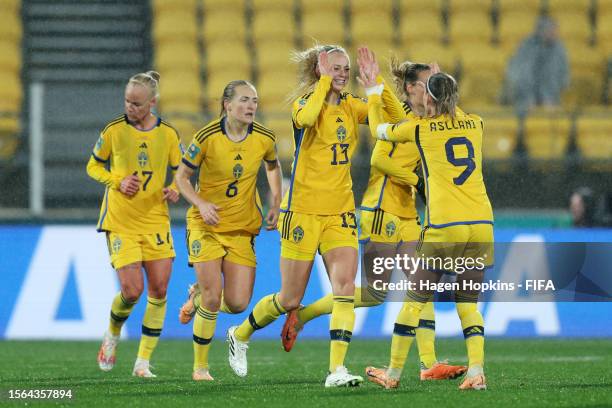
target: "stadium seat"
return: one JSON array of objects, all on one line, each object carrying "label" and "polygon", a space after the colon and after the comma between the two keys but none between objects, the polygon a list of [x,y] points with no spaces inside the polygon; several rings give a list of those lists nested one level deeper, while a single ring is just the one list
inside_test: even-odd
[{"label": "stadium seat", "polygon": [[162,13],[172,12],[176,10],[187,10],[195,13],[198,7],[199,0],[154,0],[152,10],[156,19]]},{"label": "stadium seat", "polygon": [[597,45],[601,52],[605,55],[612,55],[612,5],[610,10],[602,11],[597,12],[596,26],[596,30],[595,34]]},{"label": "stadium seat", "polygon": [[339,12],[324,12],[320,13],[311,13],[302,15],[302,35],[304,47],[310,47],[314,40],[321,44],[339,44],[341,45],[345,43],[345,25],[343,14]]},{"label": "stadium seat", "polygon": [[245,7],[245,3],[249,0],[201,0],[203,8],[204,13],[211,12],[215,12],[232,11],[237,12],[244,13]]},{"label": "stadium seat", "polygon": [[501,47],[508,53],[514,53],[522,41],[526,39],[534,30],[537,16],[537,12],[529,10],[525,11],[520,11],[507,11],[499,15],[498,22],[498,40]]},{"label": "stadium seat", "polygon": [[518,12],[532,14],[538,15],[542,11],[545,0],[497,0],[497,13],[504,14],[508,12]]},{"label": "stadium seat", "polygon": [[449,28],[448,36],[450,43],[457,47],[464,47],[468,44],[472,45],[471,43],[475,41],[481,42],[490,42],[493,37],[493,25],[491,15],[487,12],[469,12],[457,12],[450,16],[448,24]]},{"label": "stadium seat", "polygon": [[588,13],[584,10],[578,11],[570,11],[558,13],[554,16],[558,24],[560,37],[568,47],[571,47],[570,43],[575,43],[579,46],[584,46],[589,45],[592,38],[593,33]]},{"label": "stadium seat", "polygon": [[407,47],[407,54],[410,60],[416,62],[427,63],[436,62],[440,65],[441,69],[456,76],[457,66],[457,58],[456,51],[449,47],[444,46],[439,43],[429,43],[421,42]]},{"label": "stadium seat", "polygon": [[576,143],[583,157],[587,159],[600,160],[609,160],[612,156],[612,118],[609,116],[581,116],[577,119],[576,126]]},{"label": "stadium seat", "polygon": [[290,163],[293,159],[294,150],[293,129],[290,111],[285,113],[267,114],[263,123],[266,126],[273,130],[276,136],[276,145],[279,158],[283,163]]},{"label": "stadium seat", "polygon": [[197,37],[196,14],[190,10],[184,9],[176,9],[157,15],[153,20],[153,37],[156,46],[168,41],[178,41],[195,42]]},{"label": "stadium seat", "polygon": [[484,160],[501,160],[511,158],[516,147],[519,127],[518,119],[513,115],[501,117],[495,116],[484,118],[483,150],[482,152]]},{"label": "stadium seat", "polygon": [[302,16],[312,14],[324,14],[329,13],[343,15],[345,8],[345,0],[295,0],[299,1],[300,7],[300,11]]},{"label": "stadium seat", "polygon": [[199,112],[203,109],[201,103],[202,89],[200,75],[191,71],[171,71],[161,77],[160,84],[160,105],[162,112]]},{"label": "stadium seat", "polygon": [[577,15],[580,14],[587,14],[591,11],[593,0],[546,0],[545,4],[546,6],[546,10],[552,15],[556,17],[561,13],[573,13]]},{"label": "stadium seat", "polygon": [[175,70],[200,72],[201,64],[201,60],[198,49],[197,43],[185,41],[174,41],[170,42],[165,42],[160,45],[155,47],[154,56],[155,54],[155,66],[162,75],[166,72]]},{"label": "stadium seat", "polygon": [[394,5],[393,6],[394,0],[378,0],[374,3],[370,0],[352,0],[349,2],[350,6],[350,11],[351,15],[362,14],[379,13],[391,15],[392,14]]},{"label": "stadium seat", "polygon": [[569,89],[563,94],[563,101],[566,106],[573,106],[592,105],[601,103],[603,93],[606,68],[605,60],[597,48],[584,46],[582,47],[575,47],[568,51],[568,57],[570,64],[570,74],[571,76]]},{"label": "stadium seat", "polygon": [[400,44],[404,47],[409,47],[421,41],[431,43],[443,41],[445,35],[442,16],[439,12],[428,10],[421,11],[417,10],[401,13],[400,18],[399,30]]},{"label": "stadium seat", "polygon": [[203,17],[202,31],[204,40],[208,45],[212,42],[221,41],[225,42],[236,41],[245,42],[246,36],[246,20],[245,15],[237,10],[227,9],[214,9],[204,12]]},{"label": "stadium seat", "polygon": [[529,156],[533,159],[547,160],[552,159],[559,159],[563,158],[566,152],[570,135],[571,121],[567,114],[559,113],[551,114],[546,115],[534,114],[529,116],[525,121],[524,128],[524,140]]},{"label": "stadium seat", "polygon": [[491,15],[492,9],[494,5],[495,0],[448,0],[447,8],[450,17],[452,18],[455,13],[478,13],[476,14],[485,13]]},{"label": "stadium seat", "polygon": [[[392,46],[394,38],[394,30],[392,17],[391,13],[383,10],[375,9],[368,13],[353,13],[351,20],[351,32],[352,44],[356,46],[373,42],[386,43]],[[371,24],[374,20],[377,24]]]},{"label": "stadium seat", "polygon": [[441,16],[442,12],[445,2],[444,0],[399,0],[399,11],[401,18],[407,13],[425,12],[429,12]]},{"label": "stadium seat", "polygon": [[12,13],[18,15],[20,14],[22,0],[2,0],[0,3],[0,13]]},{"label": "stadium seat", "polygon": [[257,14],[261,12],[265,12],[276,11],[284,13],[288,12],[293,14],[295,5],[293,1],[264,0],[251,0],[251,3],[254,13]]},{"label": "stadium seat", "polygon": [[0,112],[4,112],[12,114],[17,114],[21,111],[21,107],[23,96],[23,92],[21,80],[19,74],[14,72],[12,73],[6,72],[2,74],[2,86],[0,86]]},{"label": "stadium seat", "polygon": [[291,110],[288,97],[295,88],[296,84],[296,74],[291,71],[269,71],[261,73],[257,82],[257,87],[260,103],[260,108],[266,111]]},{"label": "stadium seat", "polygon": [[0,118],[0,161],[5,161],[9,160],[14,157],[16,151],[19,144],[19,138],[17,134],[13,133],[4,133],[1,128],[2,124],[2,120]]},{"label": "stadium seat", "polygon": [[291,54],[295,49],[293,42],[286,39],[281,39],[277,40],[273,39],[272,40],[260,41],[257,45],[257,67],[259,73],[279,71],[280,66],[284,68],[291,62]]},{"label": "stadium seat", "polygon": [[241,74],[239,78],[232,79],[249,79],[251,76],[251,68],[252,56],[244,43],[240,41],[218,42],[208,42],[206,51],[207,72],[209,76],[215,76],[219,74],[227,76],[226,73],[231,72],[233,76],[237,73]]},{"label": "stadium seat", "polygon": [[183,146],[188,146],[191,142],[196,132],[206,123],[203,117],[196,114],[174,114],[170,113],[165,115],[165,119],[178,131]]},{"label": "stadium seat", "polygon": [[19,73],[21,67],[22,61],[21,48],[19,42],[12,41],[0,40],[0,72],[6,71],[14,73]]},{"label": "stadium seat", "polygon": [[7,10],[2,12],[2,24],[0,24],[0,39],[6,41],[10,41],[21,42],[22,36],[22,23],[20,14]]},{"label": "stadium seat", "polygon": [[262,41],[294,41],[296,30],[296,25],[294,20],[292,11],[282,10],[266,10],[254,14],[252,21],[254,43],[259,47]]}]

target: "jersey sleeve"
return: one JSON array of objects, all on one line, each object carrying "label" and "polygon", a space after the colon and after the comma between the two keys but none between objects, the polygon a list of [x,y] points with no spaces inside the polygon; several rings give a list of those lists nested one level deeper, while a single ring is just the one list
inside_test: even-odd
[{"label": "jersey sleeve", "polygon": [[390,142],[379,140],[376,143],[372,153],[371,162],[371,166],[376,168],[386,175],[391,177],[396,181],[401,184],[416,185],[418,182],[418,177],[410,168],[403,165],[399,162],[391,157],[391,153],[395,147],[395,144]]},{"label": "jersey sleeve", "polygon": [[384,86],[383,91],[381,96],[385,111],[390,122],[393,123],[397,123],[406,118],[406,114],[403,106],[401,102],[395,94],[387,84],[383,77],[379,75],[377,78],[377,83],[383,83]]},{"label": "jersey sleeve", "polygon": [[194,137],[191,143],[183,155],[182,160],[183,163],[192,169],[196,169],[199,168],[205,156],[206,151],[207,139],[205,139],[200,142]]},{"label": "jersey sleeve", "polygon": [[112,152],[112,137],[110,132],[102,132],[94,146],[92,155],[98,162],[106,163],[109,159]]},{"label": "jersey sleeve", "polygon": [[112,153],[112,138],[109,132],[106,133],[102,132],[94,147],[92,154],[87,164],[86,172],[93,179],[105,185],[110,188],[117,189],[119,188],[121,181],[120,177],[113,174],[105,168],[108,162]]},{"label": "jersey sleeve", "polygon": [[184,154],[184,150],[180,141],[180,137],[179,137],[178,133],[175,133],[169,137],[170,141],[169,158],[169,164],[172,170],[174,171],[178,170],[178,167],[180,163],[182,155]]},{"label": "jersey sleeve", "polygon": [[372,136],[378,139],[396,142],[414,142],[419,129],[419,122],[410,120],[394,124],[384,122],[383,109],[383,104],[381,96],[376,94],[369,95],[368,103],[369,125]]},{"label": "jersey sleeve", "polygon": [[307,98],[301,98],[295,101],[293,105],[292,116],[293,122],[296,127],[300,129],[306,127],[310,127],[314,125],[324,103],[326,95],[330,88],[332,79],[330,76],[322,75],[318,81],[312,94]]},{"label": "jersey sleeve", "polygon": [[276,162],[278,158],[277,153],[276,142],[270,139],[271,140],[266,140],[266,150],[264,154],[264,160],[268,162]]}]

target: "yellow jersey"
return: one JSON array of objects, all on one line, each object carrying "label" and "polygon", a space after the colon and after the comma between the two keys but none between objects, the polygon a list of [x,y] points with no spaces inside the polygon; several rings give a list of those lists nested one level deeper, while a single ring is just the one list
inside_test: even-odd
[{"label": "yellow jersey", "polygon": [[[415,205],[415,190],[411,187],[417,184],[418,176],[413,172],[420,164],[420,157],[415,144],[390,142],[381,140],[377,140],[372,153],[370,175],[367,188],[364,195],[360,209],[366,211],[373,211],[379,208],[396,216],[406,218],[417,218],[418,216]],[[412,120],[418,119],[405,102],[403,106],[405,114],[405,119]]]},{"label": "yellow jersey", "polygon": [[[158,232],[160,226],[170,226],[170,220],[167,202],[162,198],[169,165],[175,172],[178,168],[181,155],[180,140],[177,131],[159,117],[153,129],[139,130],[128,122],[127,117],[123,115],[108,123],[101,133],[87,167],[88,175],[107,186],[104,196],[97,226],[98,231],[108,231],[129,234],[146,234]],[[137,175],[141,181],[139,190],[134,196],[130,197],[120,192],[119,187],[122,179],[131,174]],[[105,169],[108,164],[109,170]]]},{"label": "yellow jersey", "polygon": [[238,142],[232,141],[227,135],[225,129],[225,117],[211,122],[198,131],[183,156],[183,163],[194,170],[199,169],[197,192],[203,199],[218,206],[219,223],[214,226],[205,223],[197,207],[191,206],[187,212],[187,223],[189,229],[218,232],[241,231],[258,234],[263,220],[261,202],[256,186],[257,175],[263,159],[274,163],[277,159],[274,132],[256,122],[250,125],[244,139]]},{"label": "yellow jersey", "polygon": [[291,211],[308,214],[327,215],[340,214],[355,209],[350,169],[352,157],[358,142],[358,125],[366,123],[367,115],[367,102],[348,93],[342,93],[337,105],[326,104],[325,99],[331,85],[331,77],[322,75],[313,92],[303,96],[294,102],[292,114],[294,134],[294,155],[289,188],[281,204],[281,212]]},{"label": "yellow jersey", "polygon": [[442,228],[455,225],[468,224],[493,224],[493,215],[491,205],[487,195],[482,173],[482,154],[483,120],[478,116],[465,113],[457,108],[455,118],[440,116],[433,118],[422,118],[395,124],[383,123],[382,100],[379,95],[371,95],[368,101],[370,127],[372,134],[381,139],[397,142],[412,142],[416,144],[422,163],[425,180],[427,201],[426,212],[426,225],[432,228]]}]

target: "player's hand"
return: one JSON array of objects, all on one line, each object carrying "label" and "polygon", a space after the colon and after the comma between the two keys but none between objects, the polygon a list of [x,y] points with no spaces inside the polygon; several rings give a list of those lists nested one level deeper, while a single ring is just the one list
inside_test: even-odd
[{"label": "player's hand", "polygon": [[269,209],[268,213],[266,216],[265,220],[267,225],[266,226],[266,230],[272,230],[276,229],[280,211],[279,207],[274,207]]},{"label": "player's hand", "polygon": [[437,62],[433,62],[429,64],[430,69],[431,73],[431,75],[437,74],[437,73],[441,72],[441,70]]},{"label": "player's hand", "polygon": [[121,181],[119,190],[122,193],[130,197],[134,196],[139,190],[140,186],[140,180],[137,175],[133,174],[128,176],[127,176]]},{"label": "player's hand", "polygon": [[329,61],[329,57],[327,52],[325,51],[321,51],[318,56],[317,70],[321,76],[323,75],[332,76],[333,72],[333,69]]},{"label": "player's hand", "polygon": [[209,202],[204,201],[198,205],[198,209],[204,221],[208,225],[217,225],[220,219],[217,211],[221,208],[214,204]]},{"label": "player's hand", "polygon": [[377,85],[376,80],[379,71],[377,63],[376,64],[374,53],[366,47],[362,47],[358,49],[358,55],[359,75],[357,78],[358,82],[365,88],[369,88],[373,87]]},{"label": "player's hand", "polygon": [[179,198],[179,193],[175,190],[169,187],[166,187],[162,189],[163,195],[163,200],[166,200],[172,202],[170,203],[174,203],[178,202]]}]

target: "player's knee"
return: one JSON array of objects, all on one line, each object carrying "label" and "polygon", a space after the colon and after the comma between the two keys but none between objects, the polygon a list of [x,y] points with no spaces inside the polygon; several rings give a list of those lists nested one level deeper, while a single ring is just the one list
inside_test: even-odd
[{"label": "player's knee", "polygon": [[166,298],[167,291],[167,287],[162,287],[158,288],[149,288],[149,296],[156,299],[162,299]]},{"label": "player's knee", "polygon": [[283,298],[279,298],[279,302],[283,308],[284,309],[288,312],[299,308],[301,299],[295,298],[286,298],[288,299]]},{"label": "player's knee", "polygon": [[236,314],[245,311],[249,304],[248,300],[236,300],[228,301],[228,299],[225,299],[225,303],[230,312]]},{"label": "player's knee", "polygon": [[347,281],[343,281],[337,282],[335,283],[333,288],[334,290],[334,295],[341,296],[349,296],[354,295],[355,291],[355,289],[354,280],[345,280]]},{"label": "player's knee", "polygon": [[139,299],[142,294],[143,290],[144,290],[142,286],[136,285],[124,285],[121,289],[122,295],[126,302],[132,303],[136,303]]},{"label": "player's knee", "polygon": [[213,311],[219,310],[221,302],[221,291],[208,287],[209,288],[203,287],[201,290],[201,305],[207,309]]},{"label": "player's knee", "polygon": [[456,305],[457,313],[460,319],[466,318],[468,316],[478,311],[476,302],[457,302]]}]

